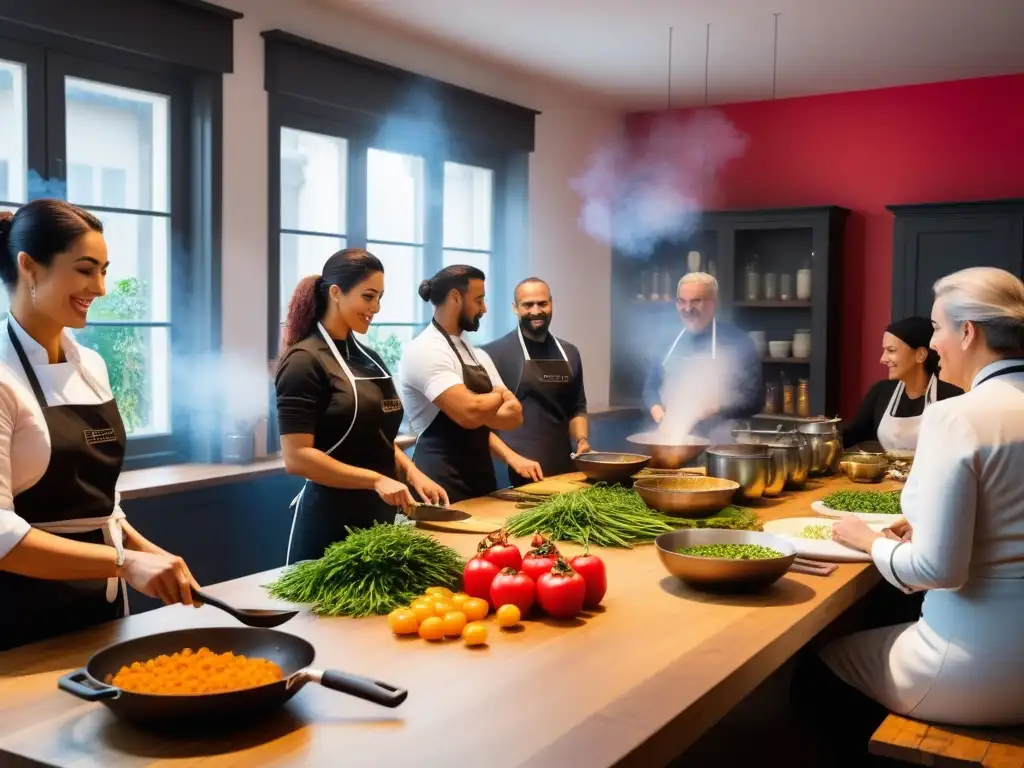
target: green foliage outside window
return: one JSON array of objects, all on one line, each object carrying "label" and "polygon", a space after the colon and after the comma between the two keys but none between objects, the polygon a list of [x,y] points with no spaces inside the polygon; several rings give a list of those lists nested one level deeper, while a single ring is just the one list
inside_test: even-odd
[{"label": "green foliage outside window", "polygon": [[[131,433],[146,426],[149,407],[146,384],[147,364],[144,348],[144,329],[127,326],[90,325],[77,333],[76,338],[81,344],[98,352],[106,362],[111,387],[127,432]],[[146,314],[145,285],[136,278],[126,278],[108,287],[108,294],[92,303],[90,321],[128,322],[145,320]]]}]

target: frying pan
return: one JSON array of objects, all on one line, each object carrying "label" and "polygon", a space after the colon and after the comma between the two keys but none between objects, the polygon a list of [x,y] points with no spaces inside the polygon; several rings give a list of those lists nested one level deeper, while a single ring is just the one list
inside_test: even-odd
[{"label": "frying pan", "polygon": [[[309,668],[315,654],[313,646],[302,638],[275,630],[240,627],[190,629],[160,633],[115,644],[93,655],[85,667],[62,676],[58,684],[61,689],[86,701],[104,703],[115,716],[140,725],[163,725],[214,724],[258,717],[282,706],[309,681],[387,707],[397,707],[407,699],[407,691],[382,682],[332,670],[321,671]],[[124,666],[154,658],[162,654],[170,655],[186,648],[196,650],[204,646],[216,653],[232,652],[236,654],[267,659],[278,664],[284,674],[281,681],[239,691],[193,695],[165,695],[132,693],[106,683]]]}]

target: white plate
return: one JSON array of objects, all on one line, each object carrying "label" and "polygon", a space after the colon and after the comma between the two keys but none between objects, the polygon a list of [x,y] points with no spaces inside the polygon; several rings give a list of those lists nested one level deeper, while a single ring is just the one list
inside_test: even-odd
[{"label": "white plate", "polygon": [[832,518],[838,518],[846,516],[852,516],[857,517],[869,524],[881,523],[885,527],[899,519],[901,516],[897,514],[865,513],[857,512],[850,512],[835,510],[826,506],[820,501],[815,501],[810,506],[812,511],[817,514]]},{"label": "white plate", "polygon": [[[798,555],[817,560],[835,562],[868,562],[872,559],[869,554],[850,548],[831,540],[808,539],[800,536],[800,532],[808,525],[831,525],[831,521],[820,517],[800,517],[798,518],[785,518],[765,522],[762,527],[766,533],[771,533],[789,540],[796,549]],[[883,524],[868,524],[873,530],[882,530]]]}]

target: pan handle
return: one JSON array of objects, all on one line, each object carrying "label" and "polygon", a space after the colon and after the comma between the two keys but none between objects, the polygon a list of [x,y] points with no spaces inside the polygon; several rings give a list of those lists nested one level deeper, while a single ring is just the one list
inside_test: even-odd
[{"label": "pan handle", "polygon": [[310,669],[307,673],[311,680],[318,682],[324,687],[351,695],[383,706],[393,708],[402,704],[408,696],[408,690],[395,687],[384,682],[349,674],[335,670],[328,670],[318,673]]},{"label": "pan handle", "polygon": [[66,674],[59,679],[58,684],[60,689],[86,701],[95,702],[119,697],[121,692],[119,688],[98,682],[91,677],[84,668]]}]

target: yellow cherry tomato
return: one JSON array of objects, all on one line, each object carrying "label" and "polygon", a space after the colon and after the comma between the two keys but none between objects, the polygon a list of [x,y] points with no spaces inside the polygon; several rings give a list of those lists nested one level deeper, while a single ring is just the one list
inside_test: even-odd
[{"label": "yellow cherry tomato", "polygon": [[459,637],[467,623],[467,617],[462,611],[448,611],[443,618],[444,634],[448,637]]},{"label": "yellow cherry tomato", "polygon": [[480,621],[488,616],[489,610],[489,605],[487,601],[479,598],[468,598],[461,606],[462,611],[470,622]]},{"label": "yellow cherry tomato", "polygon": [[406,635],[416,633],[419,625],[419,620],[413,611],[408,609],[399,609],[392,612],[388,617],[388,625],[392,632],[397,635]]},{"label": "yellow cherry tomato", "polygon": [[506,628],[516,626],[520,621],[521,617],[521,613],[518,607],[513,604],[507,604],[499,607],[496,613],[496,619],[499,627]]},{"label": "yellow cherry tomato", "polygon": [[426,590],[426,596],[435,596],[446,599],[452,597],[453,593],[450,589],[443,587],[431,587]]},{"label": "yellow cherry tomato", "polygon": [[486,643],[488,631],[486,625],[480,622],[473,622],[466,625],[462,633],[462,638],[467,646],[478,646]]},{"label": "yellow cherry tomato", "polygon": [[444,599],[436,599],[433,603],[434,614],[439,617],[443,617],[448,612],[455,610],[453,603]]},{"label": "yellow cherry tomato", "polygon": [[444,625],[442,619],[435,616],[433,616],[426,619],[420,624],[418,632],[420,637],[429,640],[439,640],[443,638],[444,634]]},{"label": "yellow cherry tomato", "polygon": [[435,616],[433,603],[425,601],[417,601],[412,604],[411,609],[417,619],[421,622],[425,621],[427,619]]},{"label": "yellow cherry tomato", "polygon": [[460,609],[465,602],[470,599],[470,596],[464,593],[456,593],[451,597],[451,601],[456,610]]}]

